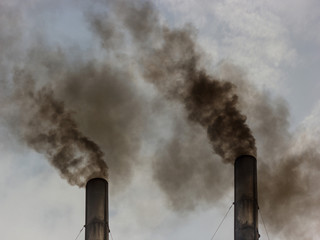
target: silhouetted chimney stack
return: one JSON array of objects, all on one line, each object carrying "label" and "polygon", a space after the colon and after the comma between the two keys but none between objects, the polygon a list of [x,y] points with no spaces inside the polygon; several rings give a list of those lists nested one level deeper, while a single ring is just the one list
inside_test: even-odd
[{"label": "silhouetted chimney stack", "polygon": [[234,240],[259,240],[258,225],[258,208],[257,185],[257,162],[255,157],[248,155],[242,155],[235,160],[234,169],[235,193],[235,199],[234,203],[235,207],[234,222]]},{"label": "silhouetted chimney stack", "polygon": [[86,210],[85,233],[85,240],[108,240],[109,236],[108,203],[108,183],[105,179],[99,178],[93,178],[87,182],[86,189]]}]

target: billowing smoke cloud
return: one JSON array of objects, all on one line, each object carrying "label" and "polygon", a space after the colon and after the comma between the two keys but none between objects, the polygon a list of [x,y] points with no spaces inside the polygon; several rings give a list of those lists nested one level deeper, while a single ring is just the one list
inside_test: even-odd
[{"label": "billowing smoke cloud", "polygon": [[107,166],[103,158],[103,154],[99,147],[92,141],[83,135],[79,130],[77,125],[72,117],[72,113],[65,110],[64,104],[54,98],[52,90],[46,87],[36,90],[34,81],[31,76],[23,71],[16,70],[14,74],[14,82],[17,87],[12,100],[17,104],[19,113],[20,120],[19,124],[22,132],[23,140],[32,148],[38,152],[44,154],[51,164],[58,169],[62,177],[66,179],[72,185],[84,186],[88,179],[95,177],[107,177]]},{"label": "billowing smoke cloud", "polygon": [[172,31],[168,30],[164,31],[164,41],[161,48],[155,50],[144,59],[145,63],[145,75],[148,80],[152,82],[171,99],[178,99],[183,103],[187,111],[189,119],[199,124],[205,128],[214,150],[225,161],[231,163],[235,160],[236,156],[247,154],[256,155],[255,139],[246,123],[246,117],[240,112],[236,92],[236,86],[230,82],[226,81],[220,81],[207,74],[204,69],[201,69],[198,63],[200,56],[196,53],[194,39],[188,29],[181,29]]},{"label": "billowing smoke cloud", "polygon": [[[146,80],[151,82],[156,85],[158,89],[162,91],[164,95],[170,99],[177,99],[183,103],[187,111],[189,119],[203,126],[207,131],[208,136],[216,153],[221,156],[224,161],[232,163],[237,156],[243,154],[249,154],[256,155],[255,139],[246,123],[246,117],[242,115],[238,107],[238,97],[235,91],[235,85],[226,81],[219,81],[213,77],[208,75],[201,67],[199,63],[201,57],[196,49],[192,28],[187,27],[176,30],[172,30],[160,25],[150,3],[145,3],[141,8],[137,9],[126,6],[119,9],[120,18],[123,13],[123,25],[128,29],[134,43],[137,47],[136,57],[142,69],[143,74]],[[110,32],[101,30],[110,28],[110,23],[102,28],[100,19],[93,18],[92,23],[94,28],[102,38],[103,47],[107,45],[104,43],[110,39]],[[154,42],[160,42],[160,48]]]},{"label": "billowing smoke cloud", "polygon": [[[142,146],[151,139],[155,148],[152,161],[153,177],[165,194],[173,209],[183,211],[193,209],[201,203],[214,204],[228,193],[232,186],[232,167],[222,163],[233,163],[236,156],[243,154],[258,154],[259,204],[267,222],[275,233],[283,232],[292,239],[311,237],[295,225],[300,222],[312,222],[316,216],[313,212],[316,207],[318,194],[311,182],[320,178],[317,174],[319,153],[313,145],[307,148],[300,143],[300,152],[289,131],[288,119],[289,113],[285,102],[258,90],[247,81],[244,73],[235,66],[223,64],[218,68],[219,77],[209,73],[204,66],[203,52],[197,44],[195,31],[190,25],[173,30],[161,22],[157,12],[150,3],[117,1],[97,8],[84,10],[91,32],[101,45],[99,56],[89,55],[80,49],[67,49],[63,51],[44,45],[36,44],[28,55],[24,64],[20,64],[12,74],[12,93],[5,102],[2,116],[10,120],[14,130],[17,125],[20,130],[17,134],[30,146],[47,157],[50,161],[70,183],[82,186],[90,176],[104,175],[108,163],[110,179],[113,183],[121,185],[129,180],[134,166],[141,163]],[[160,129],[154,129],[159,119],[169,123]],[[156,138],[153,134],[166,136]]]},{"label": "billowing smoke cloud", "polygon": [[[45,155],[53,166],[57,168],[63,178],[73,185],[84,186],[87,180],[93,177],[110,177],[114,183],[120,185],[130,178],[132,165],[137,159],[143,132],[142,127],[145,115],[143,107],[146,101],[134,83],[129,72],[120,70],[115,66],[106,62],[102,63],[92,60],[80,61],[64,54],[58,49],[50,49],[42,43],[38,43],[37,48],[33,48],[27,57],[29,62],[22,67],[14,70],[13,75],[13,81],[14,87],[11,94],[3,103],[2,115],[21,140],[25,142],[36,151]],[[113,171],[108,175],[108,166],[112,167]]]},{"label": "billowing smoke cloud", "polygon": [[[274,98],[267,93],[259,91],[245,79],[245,74],[236,67],[226,64],[221,65],[218,70],[219,78],[213,76],[206,72],[202,65],[202,52],[197,46],[195,32],[190,25],[179,29],[172,29],[160,24],[154,10],[150,4],[146,3],[136,8],[132,6],[118,9],[118,19],[117,24],[122,21],[122,28],[128,30],[138,64],[145,79],[154,84],[157,88],[167,99],[180,102],[184,107],[186,117],[190,120],[187,128],[184,122],[178,122],[171,140],[157,151],[156,160],[154,164],[155,178],[175,209],[191,209],[202,201],[208,202],[217,200],[227,192],[228,186],[224,181],[231,176],[220,175],[221,166],[212,163],[218,158],[226,162],[232,163],[237,155],[244,154],[251,154],[256,155],[256,149],[254,135],[257,143],[259,165],[259,198],[260,207],[270,228],[276,233],[281,232],[293,239],[303,237],[310,238],[312,233],[303,230],[294,226],[299,222],[315,220],[312,210],[316,208],[315,197],[318,191],[312,190],[314,195],[310,198],[311,177],[305,172],[314,172],[318,167],[319,152],[312,146],[304,147],[302,152],[296,152],[292,134],[289,133],[289,112],[286,104],[281,98]],[[198,124],[204,128],[215,152],[219,157],[215,155],[209,157],[206,144],[202,146],[195,134],[203,132],[192,123]],[[103,43],[105,38],[103,32],[97,31]],[[213,191],[208,194],[208,187]],[[93,24],[95,31],[97,26]]]}]

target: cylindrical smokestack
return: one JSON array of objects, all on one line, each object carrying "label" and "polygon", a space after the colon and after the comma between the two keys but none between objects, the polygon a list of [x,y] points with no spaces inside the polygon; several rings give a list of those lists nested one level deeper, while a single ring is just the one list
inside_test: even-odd
[{"label": "cylindrical smokestack", "polygon": [[235,206],[234,225],[235,231],[234,229],[235,240],[256,240],[259,238],[258,227],[258,210],[257,187],[257,162],[255,157],[248,155],[244,155],[238,157],[235,161],[234,171],[235,189]]},{"label": "cylindrical smokestack", "polygon": [[88,181],[86,187],[86,211],[85,234],[85,240],[107,240],[109,239],[108,235],[109,231],[108,218],[108,183],[105,179],[99,178],[95,178]]}]

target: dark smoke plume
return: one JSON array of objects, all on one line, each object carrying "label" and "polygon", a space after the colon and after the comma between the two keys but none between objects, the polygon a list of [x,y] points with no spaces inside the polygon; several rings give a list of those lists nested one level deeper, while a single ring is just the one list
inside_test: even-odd
[{"label": "dark smoke plume", "polygon": [[[170,99],[176,99],[182,102],[187,110],[189,119],[203,126],[207,131],[208,136],[216,153],[221,156],[224,161],[232,163],[237,156],[243,154],[249,154],[256,155],[255,139],[246,123],[246,117],[240,112],[238,104],[238,98],[235,85],[226,81],[219,81],[205,72],[199,64],[200,56],[196,49],[192,28],[187,27],[176,30],[171,30],[163,26],[159,25],[157,14],[149,3],[144,3],[141,8],[134,8],[134,6],[121,6],[119,17],[123,16],[123,23],[131,35],[132,40],[138,47],[136,55],[140,57],[139,65],[143,67],[142,71],[146,79],[154,84]],[[97,33],[102,37],[102,45],[105,46],[106,39],[110,39],[109,32],[101,31],[101,29],[109,29],[110,24],[106,23],[106,27],[102,27],[101,22],[99,19],[93,17],[92,24]],[[161,43],[159,47],[153,43],[156,38]]]},{"label": "dark smoke plume", "polygon": [[[165,41],[161,49],[155,50],[148,58],[145,73],[146,78],[157,86],[171,99],[178,99],[183,103],[187,111],[189,120],[199,124],[205,128],[214,150],[225,162],[233,163],[234,159],[238,156],[244,154],[256,155],[255,139],[246,123],[246,117],[240,112],[236,92],[236,86],[228,81],[220,81],[209,75],[203,69],[199,69],[194,43],[187,29],[183,29],[179,31],[166,31],[164,37]],[[168,72],[174,76],[163,75],[163,71]],[[179,79],[179,83],[175,84],[177,79]]]},{"label": "dark smoke plume", "polygon": [[[117,24],[122,23],[123,29],[127,29],[135,50],[135,57],[145,79],[154,84],[161,93],[169,100],[176,100],[182,103],[184,107],[191,126],[186,127],[186,123],[177,121],[177,125],[184,126],[175,128],[171,141],[159,148],[154,165],[154,177],[161,187],[167,194],[173,208],[180,210],[193,209],[195,205],[202,201],[209,202],[216,201],[228,191],[228,186],[224,181],[231,176],[220,176],[221,166],[213,163],[218,156],[206,157],[207,150],[205,146],[201,146],[193,134],[201,134],[200,129],[190,123],[197,123],[205,128],[213,149],[224,161],[232,163],[237,155],[246,153],[256,155],[255,136],[258,152],[260,207],[266,216],[266,221],[275,233],[281,232],[293,239],[303,237],[307,238],[311,235],[295,227],[297,222],[314,221],[312,211],[316,206],[316,201],[308,194],[311,190],[317,196],[316,191],[310,189],[311,176],[307,176],[304,172],[319,169],[317,162],[320,156],[314,147],[306,147],[302,153],[294,153],[293,135],[289,133],[289,112],[285,102],[281,99],[271,97],[268,93],[259,91],[245,80],[245,74],[236,67],[227,64],[219,67],[219,78],[213,76],[206,72],[202,65],[202,51],[197,47],[195,32],[190,25],[179,29],[171,29],[161,24],[152,6],[148,2],[137,6],[127,4],[125,8],[117,8]],[[96,31],[104,43],[105,36],[102,32]],[[208,187],[217,195],[208,193]],[[198,154],[198,150],[202,150],[204,154]],[[94,29],[99,29],[93,22]]]},{"label": "dark smoke plume", "polygon": [[32,76],[22,70],[17,70],[14,74],[14,81],[19,87],[15,89],[14,98],[15,104],[19,105],[19,110],[21,114],[20,128],[22,132],[23,140],[32,148],[38,152],[44,154],[53,166],[59,170],[61,176],[67,180],[71,185],[77,185],[81,187],[85,185],[88,179],[95,177],[107,177],[107,166],[103,158],[103,154],[99,147],[92,141],[86,137],[80,132],[76,123],[72,117],[72,113],[67,111],[63,103],[55,99],[53,95],[53,91],[46,86],[36,91],[34,81]]},{"label": "dark smoke plume", "polygon": [[[314,183],[319,181],[319,152],[314,144],[295,143],[293,134],[289,132],[289,112],[285,101],[259,90],[249,83],[243,71],[230,64],[222,64],[216,68],[217,75],[210,74],[204,66],[205,55],[198,45],[196,31],[189,25],[174,30],[162,23],[156,10],[151,3],[134,1],[115,1],[110,3],[100,2],[98,7],[83,10],[94,39],[99,41],[101,47],[96,55],[80,49],[54,48],[48,44],[34,44],[22,63],[6,52],[15,53],[11,34],[0,33],[4,38],[0,40],[5,48],[6,56],[10,56],[10,65],[0,55],[1,82],[14,77],[12,94],[9,86],[8,98],[2,103],[1,116],[8,119],[14,132],[20,129],[17,134],[31,147],[45,155],[58,170],[70,183],[82,186],[87,178],[93,175],[105,175],[106,162],[110,170],[109,176],[112,184],[123,185],[129,181],[134,168],[139,164],[143,164],[143,145],[152,146],[152,174],[173,209],[177,211],[189,211],[201,204],[213,205],[217,203],[232,190],[232,168],[222,162],[232,163],[237,155],[244,154],[258,155],[259,204],[268,225],[274,233],[283,233],[291,239],[312,239],[311,232],[306,232],[299,226],[312,225],[318,217],[315,212],[320,193]],[[14,71],[9,67],[13,61],[17,65]],[[5,115],[8,109],[14,116]]]}]

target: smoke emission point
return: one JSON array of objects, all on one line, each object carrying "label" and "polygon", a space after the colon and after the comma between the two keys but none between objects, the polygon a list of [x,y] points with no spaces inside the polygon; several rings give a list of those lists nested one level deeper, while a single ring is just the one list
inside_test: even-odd
[{"label": "smoke emission point", "polygon": [[248,155],[243,155],[236,158],[235,162],[234,171],[234,187],[235,185],[234,194],[234,202],[235,206],[234,211],[234,240],[258,240],[259,236],[258,227],[258,204],[257,181],[257,162],[255,157]]},{"label": "smoke emission point", "polygon": [[100,178],[93,178],[88,181],[86,185],[86,212],[85,227],[86,225],[85,234],[85,240],[108,240],[109,231],[108,208],[108,183],[106,179]]}]

